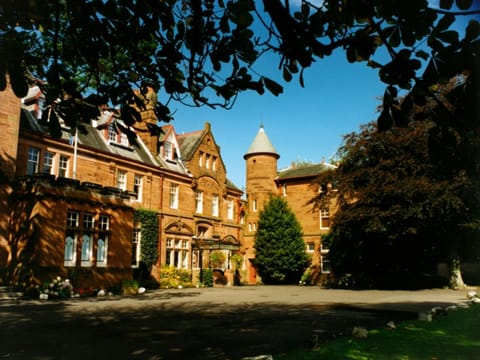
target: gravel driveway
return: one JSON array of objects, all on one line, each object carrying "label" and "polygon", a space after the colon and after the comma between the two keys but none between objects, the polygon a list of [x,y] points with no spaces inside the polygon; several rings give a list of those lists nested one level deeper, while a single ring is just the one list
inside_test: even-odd
[{"label": "gravel driveway", "polygon": [[466,301],[466,291],[443,290],[395,291],[363,291],[329,290],[316,287],[290,286],[247,286],[243,287],[195,289],[161,289],[130,297],[110,297],[64,300],[38,300],[0,301],[0,359],[197,359],[236,359],[263,354],[274,354],[298,348],[312,348],[315,344],[341,335],[350,334],[353,327],[359,325],[369,329],[383,327],[387,322],[416,318],[420,312],[425,312],[436,306],[446,306]]}]

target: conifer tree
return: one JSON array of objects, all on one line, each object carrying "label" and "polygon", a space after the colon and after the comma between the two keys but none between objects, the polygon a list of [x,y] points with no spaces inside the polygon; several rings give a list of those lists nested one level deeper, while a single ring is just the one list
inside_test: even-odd
[{"label": "conifer tree", "polygon": [[261,212],[255,242],[256,257],[255,262],[259,274],[262,278],[262,281],[267,284],[285,284],[298,282],[304,270],[308,265],[308,257],[305,252],[301,226],[285,200],[279,197],[272,196]]}]

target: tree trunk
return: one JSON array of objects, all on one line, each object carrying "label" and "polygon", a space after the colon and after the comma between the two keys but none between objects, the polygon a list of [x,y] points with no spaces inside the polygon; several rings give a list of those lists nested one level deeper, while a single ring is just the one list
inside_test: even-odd
[{"label": "tree trunk", "polygon": [[449,287],[453,289],[464,289],[466,286],[464,282],[462,277],[460,265],[460,261],[458,257],[454,257],[451,261],[450,266],[450,272]]}]

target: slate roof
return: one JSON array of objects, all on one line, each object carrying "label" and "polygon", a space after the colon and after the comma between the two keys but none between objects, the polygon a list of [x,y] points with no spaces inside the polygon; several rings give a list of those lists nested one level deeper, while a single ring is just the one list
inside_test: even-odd
[{"label": "slate roof", "polygon": [[[83,147],[94,149],[99,152],[108,153],[124,158],[140,162],[148,165],[162,168],[181,175],[192,176],[181,160],[190,160],[202,140],[205,130],[201,130],[188,133],[177,136],[178,143],[182,159],[178,159],[174,161],[166,160],[159,156],[153,156],[146,146],[138,136],[137,143],[127,147],[116,143],[108,142],[100,131],[96,127],[104,127],[109,124],[112,117],[111,113],[105,112],[97,119],[96,126],[88,124],[82,124],[84,131],[78,131],[78,144]],[[33,115],[27,108],[22,107],[21,128],[46,135],[49,134],[48,126],[35,119]],[[70,129],[62,126],[61,138],[59,139],[69,143],[73,141]],[[227,187],[233,190],[242,191],[231,181],[227,179]],[[165,140],[165,135],[170,125],[167,126],[162,128],[161,140]],[[115,120],[121,122],[121,118]]]},{"label": "slate roof", "polygon": [[290,179],[310,177],[314,177],[323,172],[330,169],[335,168],[333,165],[321,163],[313,164],[303,165],[296,167],[291,167],[287,169],[279,171],[277,178],[279,180],[285,180]]},{"label": "slate roof", "polygon": [[177,135],[178,144],[180,148],[180,151],[184,160],[189,161],[192,157],[195,151],[201,142],[203,135],[204,130],[195,131],[179,135]]},{"label": "slate roof", "polygon": [[266,134],[262,125],[257,134],[244,156],[245,159],[248,155],[259,154],[273,154],[278,158],[281,156],[277,152],[273,145]]},{"label": "slate roof", "polygon": [[[125,158],[154,166],[159,166],[159,163],[153,158],[139,138],[137,144],[131,144],[131,147],[127,147],[117,144],[108,142],[96,128],[89,124],[82,124],[83,131],[78,130],[78,144],[82,146],[106,153],[110,153]],[[26,129],[35,132],[39,132],[45,135],[49,133],[47,126],[37,121],[33,116],[31,112],[24,108],[22,108],[21,125],[22,129]],[[69,142],[73,141],[70,129],[62,126],[60,139]]]}]

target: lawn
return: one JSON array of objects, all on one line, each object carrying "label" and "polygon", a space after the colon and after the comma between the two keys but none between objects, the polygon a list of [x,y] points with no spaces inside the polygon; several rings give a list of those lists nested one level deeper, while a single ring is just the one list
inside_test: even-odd
[{"label": "lawn", "polygon": [[446,315],[439,316],[431,322],[423,321],[411,321],[397,324],[395,329],[387,329],[369,330],[367,339],[360,339],[349,337],[334,340],[323,344],[319,344],[318,348],[310,351],[300,351],[275,355],[273,359],[326,359],[330,360],[341,359],[348,359],[361,360],[366,359],[413,360],[419,359],[426,360],[461,360],[480,359],[480,305],[474,303],[467,309],[450,310]]}]

